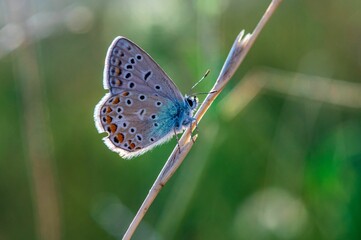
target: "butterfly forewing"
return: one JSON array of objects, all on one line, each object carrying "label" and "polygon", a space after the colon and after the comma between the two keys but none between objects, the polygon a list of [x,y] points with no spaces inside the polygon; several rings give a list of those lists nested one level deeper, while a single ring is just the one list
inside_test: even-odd
[{"label": "butterfly forewing", "polygon": [[137,87],[138,91],[157,92],[161,95],[175,101],[183,100],[183,97],[174,83],[160,67],[147,53],[134,43],[123,37],[117,37],[113,42],[109,49],[107,54],[104,72],[104,85],[106,89],[110,89],[111,94],[115,94],[126,90],[133,89]]},{"label": "butterfly forewing", "polygon": [[149,95],[135,91],[130,91],[115,95],[108,95],[101,104],[98,109],[101,126],[100,125],[101,132],[106,131],[109,135],[105,137],[106,143],[111,149],[119,153],[124,157],[132,157],[147,151],[153,145],[159,144],[168,139],[167,136],[172,128],[172,123],[165,116],[174,106],[170,100],[166,98]]}]

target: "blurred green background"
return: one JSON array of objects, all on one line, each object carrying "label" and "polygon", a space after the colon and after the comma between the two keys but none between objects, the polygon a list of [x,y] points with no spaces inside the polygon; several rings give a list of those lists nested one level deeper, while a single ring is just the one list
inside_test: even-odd
[{"label": "blurred green background", "polygon": [[[128,161],[122,159],[104,145],[94,125],[93,108],[106,92],[102,86],[102,74],[106,49],[117,35],[125,36],[137,43],[151,55],[173,79],[182,92],[186,93],[209,67],[211,74],[197,87],[196,92],[207,92],[212,87],[234,40],[241,28],[251,33],[270,2],[263,0],[212,0],[182,1],[178,0],[134,1],[0,0],[0,11],[0,233],[0,240],[19,239],[120,239],[125,231],[176,143],[175,139],[138,158]],[[233,79],[212,106],[199,126],[199,138],[181,167],[161,192],[149,210],[133,239],[361,239],[361,31],[361,2],[357,0],[340,1],[336,0],[285,0],[268,23]],[[247,102],[242,96],[249,96]]]}]

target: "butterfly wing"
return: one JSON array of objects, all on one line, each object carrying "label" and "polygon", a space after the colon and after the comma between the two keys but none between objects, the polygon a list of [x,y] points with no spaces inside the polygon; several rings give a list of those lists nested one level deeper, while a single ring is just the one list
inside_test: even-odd
[{"label": "butterfly wing", "polygon": [[104,70],[104,88],[110,90],[111,94],[115,94],[123,91],[124,88],[130,88],[135,85],[131,83],[139,84],[143,88],[140,90],[144,90],[148,92],[157,92],[161,95],[174,101],[183,101],[183,97],[177,87],[174,83],[161,68],[147,53],[134,43],[128,39],[123,37],[117,37],[112,43],[108,50]]},{"label": "butterfly wing", "polygon": [[174,133],[174,117],[182,108],[184,101],[181,94],[173,82],[151,58],[147,53],[126,38],[118,37],[113,42],[109,49],[107,54],[104,72],[104,88],[110,90],[98,104],[95,110],[95,121],[99,132],[108,132],[108,136],[104,138],[106,145],[112,150],[119,153],[123,158],[131,158],[143,153],[157,145],[162,143],[170,138]]}]

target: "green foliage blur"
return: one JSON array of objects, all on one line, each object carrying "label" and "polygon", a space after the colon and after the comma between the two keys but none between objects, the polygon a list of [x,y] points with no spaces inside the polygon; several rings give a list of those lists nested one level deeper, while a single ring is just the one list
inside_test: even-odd
[{"label": "green foliage blur", "polygon": [[[104,134],[98,134],[93,121],[94,107],[106,92],[103,88],[102,79],[105,55],[109,45],[116,36],[126,36],[147,51],[171,77],[183,93],[188,93],[193,84],[210,68],[212,72],[194,91],[207,93],[213,85],[235,38],[242,28],[251,33],[271,1],[238,0],[209,0],[184,1],[168,0],[100,1],[4,0],[0,5],[0,240],[65,239],[120,239],[134,216],[176,143],[175,139],[131,161],[123,160],[103,144]],[[342,1],[336,0],[284,0],[258,39],[234,77],[199,124],[199,137],[183,164],[160,193],[149,210],[133,239],[300,239],[361,239],[361,102],[361,2],[357,0]],[[224,111],[230,104],[225,100],[251,71],[256,71],[262,67],[267,67],[275,70],[316,76],[350,85],[357,92],[355,105],[334,104],[333,100],[353,97],[338,88],[323,88],[331,102],[293,95],[287,91],[263,89],[254,99],[231,117],[225,116]],[[319,96],[311,80],[307,94]],[[290,90],[299,90],[299,85],[287,85]]]}]

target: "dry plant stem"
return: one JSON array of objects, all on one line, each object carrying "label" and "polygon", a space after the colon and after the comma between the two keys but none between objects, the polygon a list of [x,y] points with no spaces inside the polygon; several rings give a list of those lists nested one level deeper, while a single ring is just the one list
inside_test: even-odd
[{"label": "dry plant stem", "polygon": [[[133,220],[127,230],[124,236],[123,235],[123,240],[130,239],[143,217],[161,189],[175,171],[170,171],[178,168],[182,161],[177,161],[177,159],[184,159],[192,147],[194,142],[188,138],[188,142],[180,146],[180,153],[177,145],[167,161],[150,190],[148,194]],[[192,138],[196,141],[197,135]]]},{"label": "dry plant stem", "polygon": [[289,72],[266,68],[251,72],[250,74],[245,77],[245,81],[252,81],[263,88],[263,89],[305,99],[317,101],[323,103],[332,104],[343,107],[354,108],[361,108],[361,84],[355,82],[351,82],[329,78],[309,75],[299,73]]},{"label": "dry plant stem", "polygon": [[[215,99],[221,92],[225,86],[229,81],[243,60],[259,34],[281,2],[283,0],[273,0],[252,34],[247,34],[243,39],[244,31],[241,31],[237,37],[233,45],[221,71],[216,82],[211,91],[216,93],[209,93],[206,98],[195,115],[196,121],[199,122]],[[178,143],[181,150],[180,154],[177,146],[176,146],[164,166],[150,190],[148,194],[133,220],[122,239],[127,240],[131,238],[135,230],[159,192],[173,174],[178,168],[190,150],[193,145],[193,141],[191,139],[191,133],[195,127],[195,123],[184,132],[184,133]]]}]

